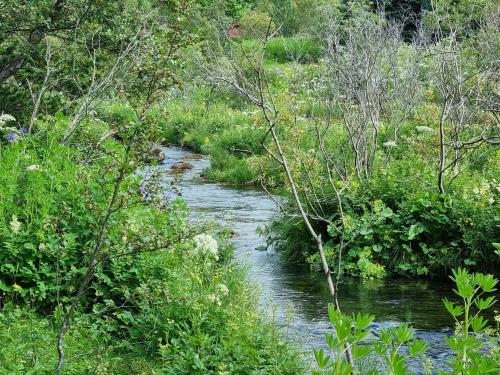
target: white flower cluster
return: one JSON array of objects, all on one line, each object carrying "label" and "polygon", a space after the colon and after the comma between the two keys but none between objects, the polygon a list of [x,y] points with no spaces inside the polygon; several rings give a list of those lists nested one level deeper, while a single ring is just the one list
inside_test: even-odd
[{"label": "white flower cluster", "polygon": [[394,141],[388,141],[384,143],[383,142],[383,146],[388,148],[389,147],[397,147],[397,143]]},{"label": "white flower cluster", "polygon": [[481,185],[473,188],[472,191],[474,193],[475,197],[474,197],[476,201],[480,200],[488,202],[491,205],[495,203],[496,193],[500,192],[500,186],[494,178],[492,181],[485,181],[487,180],[482,181]]},{"label": "white flower cluster", "polygon": [[216,260],[219,260],[218,253],[218,246],[217,242],[211,235],[207,234],[199,234],[193,238],[195,245],[195,252],[198,254],[207,255],[212,257]]},{"label": "white flower cluster", "polygon": [[229,294],[229,290],[227,286],[224,284],[217,284],[216,289],[218,293],[224,296],[227,296]]},{"label": "white flower cluster", "polygon": [[10,227],[13,233],[17,234],[20,230],[21,226],[21,224],[18,220],[17,216],[16,215],[12,215],[11,221],[10,223]]},{"label": "white flower cluster", "polygon": [[229,290],[227,286],[224,284],[217,284],[216,286],[216,290],[217,294],[211,294],[207,295],[207,297],[208,301],[219,306],[221,306],[221,299],[229,294]]},{"label": "white flower cluster", "polygon": [[218,296],[214,295],[215,294],[211,294],[207,296],[209,302],[213,303],[219,306],[221,306],[221,302]]},{"label": "white flower cluster", "polygon": [[33,171],[40,170],[40,166],[35,164],[33,165],[31,165],[26,168],[27,171]]},{"label": "white flower cluster", "polygon": [[2,126],[7,122],[11,121],[15,121],[15,118],[12,116],[8,114],[1,114],[0,117],[0,126]]}]

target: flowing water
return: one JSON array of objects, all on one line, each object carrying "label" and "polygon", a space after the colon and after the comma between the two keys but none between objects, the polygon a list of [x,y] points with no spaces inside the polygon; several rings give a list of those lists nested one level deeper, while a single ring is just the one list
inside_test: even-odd
[{"label": "flowing water", "polygon": [[[271,198],[261,191],[246,189],[238,189],[204,181],[200,177],[201,172],[209,165],[209,161],[190,152],[179,148],[163,148],[167,158],[160,168],[168,171],[172,165],[182,161],[190,163],[194,167],[179,176],[176,185],[196,220],[213,219],[230,226],[236,233],[233,239],[237,259],[248,266],[250,281],[261,287],[263,307],[274,310],[279,324],[287,325],[288,334],[297,337],[304,345],[305,350],[325,346],[324,339],[325,330],[330,329],[327,313],[327,305],[330,300],[327,285],[321,275],[311,273],[303,268],[284,265],[272,249],[260,250],[265,244],[264,239],[257,234],[256,230],[270,222],[278,210]],[[386,326],[403,322],[409,323],[417,330],[417,336],[427,341],[430,345],[428,355],[442,363],[450,354],[443,337],[450,334],[453,323],[442,304],[441,299],[445,297],[451,297],[451,284],[443,281],[394,279],[362,281],[355,279],[345,281],[339,288],[339,302],[344,313],[357,312],[369,313],[375,315],[376,326]],[[166,183],[172,179],[168,177]]]}]

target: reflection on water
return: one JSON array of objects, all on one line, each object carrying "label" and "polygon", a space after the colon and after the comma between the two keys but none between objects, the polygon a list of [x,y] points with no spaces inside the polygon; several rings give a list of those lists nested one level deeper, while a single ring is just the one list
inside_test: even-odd
[{"label": "reflection on water", "polygon": [[[276,206],[272,199],[260,191],[245,189],[236,189],[202,181],[199,177],[201,171],[209,165],[208,160],[203,158],[189,161],[194,167],[179,177],[178,185],[182,193],[182,197],[193,212],[193,217],[199,219],[210,218],[231,226],[237,234],[233,239],[238,259],[249,266],[249,278],[262,288],[264,305],[276,307],[278,320],[284,322],[287,309],[294,308],[290,330],[296,333],[304,343],[306,348],[313,346],[324,346],[324,331],[330,328],[327,316],[327,304],[330,300],[327,286],[321,275],[311,273],[303,268],[284,265],[272,251],[260,251],[256,249],[264,244],[264,240],[256,233],[256,229],[271,221],[276,212]],[[382,326],[403,322],[411,323],[417,330],[417,335],[430,343],[430,356],[435,358],[449,355],[443,339],[445,334],[449,334],[452,321],[442,306],[441,299],[446,296],[451,297],[451,285],[445,281],[419,280],[370,280],[362,282],[356,279],[343,281],[339,291],[339,302],[344,312],[361,312],[375,315],[377,325]],[[188,151],[177,148],[164,148],[167,158],[161,168],[167,170],[174,164],[193,154]]]}]

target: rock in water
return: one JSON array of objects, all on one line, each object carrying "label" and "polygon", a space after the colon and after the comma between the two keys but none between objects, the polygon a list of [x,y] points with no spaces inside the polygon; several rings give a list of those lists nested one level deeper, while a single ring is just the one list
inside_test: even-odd
[{"label": "rock in water", "polygon": [[152,154],[153,158],[159,162],[157,163],[160,163],[164,161],[166,156],[165,155],[165,154],[161,149],[157,148],[155,149],[153,149]]},{"label": "rock in water", "polygon": [[156,162],[158,163],[162,163],[165,159],[166,158],[165,154],[161,149],[157,148],[151,150],[149,154],[146,156],[145,161],[148,163]]},{"label": "rock in water", "polygon": [[175,172],[183,172],[187,170],[189,170],[193,168],[193,165],[187,162],[179,162],[171,166],[171,170]]}]

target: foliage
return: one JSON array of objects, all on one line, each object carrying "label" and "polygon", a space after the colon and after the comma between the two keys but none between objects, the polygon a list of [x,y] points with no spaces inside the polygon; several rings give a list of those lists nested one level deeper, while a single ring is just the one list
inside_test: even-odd
[{"label": "foliage", "polygon": [[239,22],[242,32],[242,36],[246,38],[262,39],[270,35],[275,31],[276,27],[270,16],[266,13],[252,10],[247,13],[243,15]]},{"label": "foliage", "polygon": [[[408,276],[442,275],[454,267],[469,266],[494,272],[498,267],[498,259],[491,244],[498,233],[498,218],[496,214],[498,205],[497,179],[488,180],[476,175],[464,175],[457,182],[457,190],[444,195],[424,190],[425,186],[432,186],[429,169],[423,164],[417,164],[416,157],[409,161],[395,161],[378,174],[367,184],[353,185],[347,190],[344,202],[344,218],[343,245],[340,241],[341,235],[337,229],[341,225],[339,216],[332,216],[333,224],[326,228],[319,223],[318,227],[323,231],[331,264],[336,264],[338,251],[342,248],[341,270],[347,273],[364,277],[383,277],[389,274]],[[315,269],[319,263],[319,256],[311,250],[312,246],[301,246],[295,241],[285,244],[291,229],[286,218],[281,224],[275,223],[270,227],[269,241],[275,243],[284,253],[286,259],[292,254],[297,259],[306,259]],[[305,228],[295,227],[293,237],[307,237]],[[336,206],[324,207],[335,213]]]},{"label": "foliage", "polygon": [[[404,324],[381,329],[377,332],[372,329],[373,316],[366,314],[355,314],[348,316],[339,312],[332,304],[328,309],[330,322],[335,330],[334,334],[326,333],[326,341],[332,354],[326,353],[324,349],[314,350],[315,359],[318,369],[312,372],[316,374],[349,374],[358,372],[370,374],[409,374],[409,360],[413,357],[423,357],[428,347],[427,343],[415,337],[415,332],[408,326]],[[441,373],[464,374],[493,373],[499,371],[500,359],[495,342],[499,333],[487,328],[488,321],[481,315],[484,311],[491,308],[496,302],[493,296],[483,298],[483,294],[494,292],[497,281],[493,276],[477,273],[472,274],[464,269],[453,270],[452,278],[456,286],[455,293],[461,297],[461,303],[455,304],[447,299],[443,301],[446,308],[456,321],[456,334],[445,339],[455,354],[451,362],[451,372],[438,371]],[[347,360],[347,347],[351,348],[353,363]],[[492,344],[488,343],[487,338],[493,339]],[[470,310],[474,305],[475,311]]]},{"label": "foliage", "polygon": [[[348,316],[341,313],[330,304],[328,309],[330,322],[335,330],[335,334],[326,334],[326,342],[334,355],[330,356],[322,349],[313,351],[319,369],[312,372],[316,375],[325,374],[346,374],[357,373],[358,369],[367,374],[380,374],[384,373],[396,375],[408,374],[408,358],[413,357],[419,357],[424,355],[428,345],[415,337],[415,332],[409,327],[403,324],[396,327],[381,328],[374,339],[371,327],[374,317],[367,314],[355,314]],[[351,349],[353,362],[347,362],[347,348]],[[403,347],[407,348],[409,354],[405,355],[400,352]],[[371,342],[367,342],[371,335]]]},{"label": "foliage", "polygon": [[[244,273],[232,259],[232,248],[228,241],[228,231],[214,226],[197,235],[197,229],[188,230],[184,202],[154,198],[160,192],[152,179],[139,178],[132,169],[119,189],[125,206],[112,215],[106,234],[106,243],[92,279],[78,305],[72,328],[64,341],[66,357],[65,373],[80,373],[91,368],[99,373],[130,373],[147,372],[215,374],[224,371],[242,373],[261,371],[268,373],[303,373],[303,363],[289,343],[284,340],[274,323],[262,317],[257,305],[258,297],[247,284]],[[81,158],[86,154],[57,142],[62,131],[49,130],[40,125],[38,135],[1,147],[1,168],[11,172],[2,176],[0,213],[2,218],[0,247],[2,288],[0,323],[5,339],[0,354],[0,371],[12,373],[35,373],[54,369],[57,362],[56,339],[63,317],[88,266],[88,253],[92,248],[98,226],[106,209],[115,176],[101,171],[122,154],[121,141],[107,140],[105,154],[101,154],[98,162],[84,163]],[[119,125],[124,118],[129,118],[123,105],[103,111]],[[76,134],[72,142],[82,147],[84,138],[91,146],[93,137]],[[62,117],[49,125],[56,128],[68,122]],[[91,123],[81,130],[90,135]]]},{"label": "foliage", "polygon": [[204,105],[197,100],[188,107],[180,102],[173,102],[166,108],[170,116],[158,118],[161,135],[165,142],[179,144],[211,156],[211,165],[204,175],[208,178],[233,185],[259,184],[258,176],[263,168],[269,169],[270,161],[262,155],[263,151],[261,144],[264,134],[264,129],[258,126],[258,114],[254,112],[248,112],[236,110],[221,102],[226,98],[205,98],[208,104]]},{"label": "foliage", "polygon": [[[229,261],[230,249],[219,248],[219,254],[227,254],[217,262],[208,262],[204,257],[196,255],[192,239],[170,251],[158,253],[144,253],[133,261],[122,258],[112,264],[111,268],[116,274],[116,283],[108,280],[99,286],[92,314],[78,316],[65,342],[68,359],[65,372],[74,374],[96,369],[99,374],[151,373],[155,371],[165,373],[217,374],[221,371],[247,373],[260,370],[270,374],[289,373],[302,373],[303,365],[281,336],[272,322],[264,320],[257,311],[256,296],[251,291],[237,265]],[[0,323],[3,346],[0,350],[0,372],[25,373],[53,370],[56,361],[55,340],[58,314],[44,318],[35,313],[7,304],[0,313]],[[112,288],[112,294],[103,299],[99,298],[107,288]],[[222,248],[227,246],[221,237]]]},{"label": "foliage", "polygon": [[453,270],[451,278],[456,285],[455,294],[461,298],[461,302],[456,304],[447,299],[443,300],[444,305],[456,322],[456,332],[454,336],[445,339],[454,353],[452,365],[453,374],[473,373],[478,370],[483,373],[496,372],[500,370],[500,355],[492,351],[492,356],[484,356],[484,350],[491,349],[484,341],[484,336],[488,331],[488,321],[484,317],[484,312],[492,307],[496,302],[495,296],[485,296],[495,291],[495,287],[498,281],[491,275],[486,275],[478,273],[470,273],[465,269]]}]

